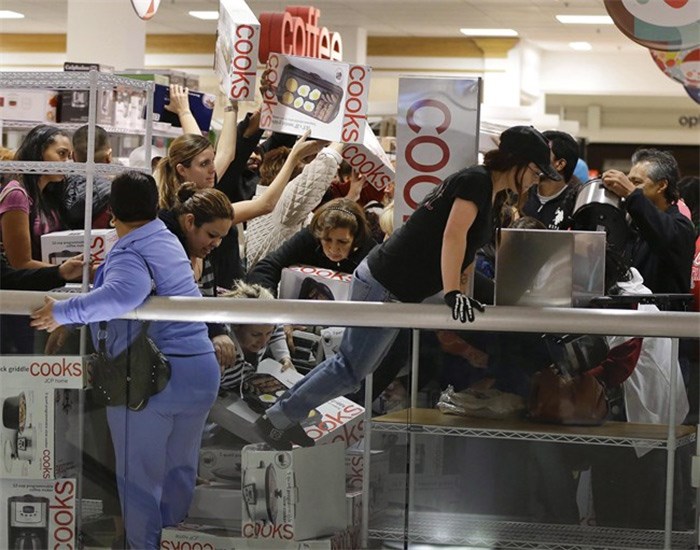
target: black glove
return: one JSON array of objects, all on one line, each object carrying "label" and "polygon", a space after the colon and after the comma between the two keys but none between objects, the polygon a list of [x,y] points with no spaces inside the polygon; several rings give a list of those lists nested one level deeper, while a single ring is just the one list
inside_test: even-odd
[{"label": "black glove", "polygon": [[452,310],[452,315],[453,319],[461,321],[463,323],[467,321],[472,322],[475,320],[474,309],[475,308],[481,312],[485,311],[485,306],[478,301],[464,294],[457,290],[453,290],[444,295],[444,301]]}]

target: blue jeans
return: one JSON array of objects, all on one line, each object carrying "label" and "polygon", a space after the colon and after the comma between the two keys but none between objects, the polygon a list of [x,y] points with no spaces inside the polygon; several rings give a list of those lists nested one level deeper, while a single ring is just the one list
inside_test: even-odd
[{"label": "blue jeans", "polygon": [[[338,353],[322,362],[294,386],[286,396],[269,409],[266,414],[274,426],[280,429],[285,429],[307,417],[309,411],[336,397],[358,390],[363,379],[377,368],[391,347],[399,332],[399,328],[383,328],[349,327],[345,331]],[[387,302],[394,299],[390,292],[373,277],[365,260],[355,269],[350,289],[350,300],[355,301]]]}]

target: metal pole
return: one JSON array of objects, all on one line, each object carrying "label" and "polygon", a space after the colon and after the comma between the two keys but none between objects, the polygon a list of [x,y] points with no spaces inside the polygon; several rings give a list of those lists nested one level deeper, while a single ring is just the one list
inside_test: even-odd
[{"label": "metal pole", "polygon": [[677,338],[671,338],[671,371],[670,382],[671,390],[670,395],[667,443],[667,457],[666,480],[664,535],[664,550],[671,550],[671,543],[673,512],[674,482],[675,465],[676,443],[676,405],[677,397],[676,393],[678,356],[679,347]]},{"label": "metal pole", "polygon": [[361,548],[369,548],[368,541],[370,498],[371,446],[371,425],[372,413],[373,373],[365,378],[365,398],[364,427],[363,468],[362,491],[362,512],[361,535]]}]

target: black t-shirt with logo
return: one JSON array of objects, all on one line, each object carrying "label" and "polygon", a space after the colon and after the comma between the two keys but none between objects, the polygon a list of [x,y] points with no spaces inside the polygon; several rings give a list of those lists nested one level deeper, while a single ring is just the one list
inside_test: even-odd
[{"label": "black t-shirt with logo", "polygon": [[442,290],[441,257],[443,235],[452,206],[456,198],[472,202],[478,207],[478,213],[467,235],[467,244],[461,268],[466,268],[473,260],[477,250],[490,241],[492,233],[492,221],[491,208],[493,187],[490,172],[482,166],[475,166],[460,171],[448,177],[428,195],[403,226],[396,230],[389,239],[373,250],[368,257],[368,264],[373,276],[398,299],[405,302],[420,302]]}]

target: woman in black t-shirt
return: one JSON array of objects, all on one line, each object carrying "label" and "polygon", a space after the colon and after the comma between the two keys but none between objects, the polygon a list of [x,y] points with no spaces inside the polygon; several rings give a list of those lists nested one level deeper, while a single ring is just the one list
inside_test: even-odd
[{"label": "woman in black t-shirt", "polygon": [[[450,307],[454,319],[463,322],[474,320],[474,307],[483,311],[483,306],[464,293],[462,285],[464,271],[473,261],[476,250],[488,242],[491,236],[491,207],[496,194],[510,190],[521,196],[527,188],[545,177],[556,180],[561,178],[551,165],[550,147],[546,139],[534,127],[516,126],[502,132],[498,149],[486,153],[483,165],[473,166],[450,176],[425,199],[404,225],[395,231],[389,239],[374,249],[355,271],[350,292],[352,301],[387,301],[420,302],[442,290],[446,304]],[[299,382],[257,421],[259,435],[276,448],[291,448],[291,444],[308,445],[314,444],[305,434],[299,423],[315,407],[333,398],[356,390],[363,379],[377,368],[392,346],[399,332],[398,328],[349,327],[345,332],[338,353],[322,363]]]}]

